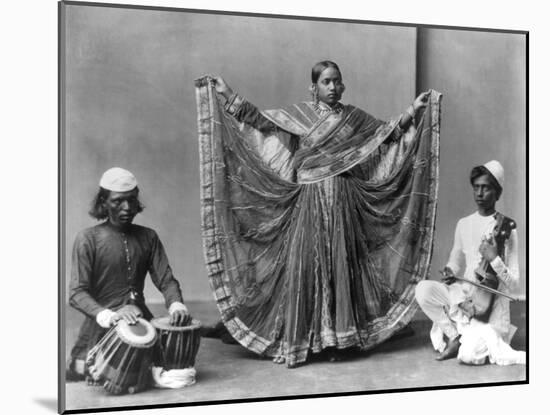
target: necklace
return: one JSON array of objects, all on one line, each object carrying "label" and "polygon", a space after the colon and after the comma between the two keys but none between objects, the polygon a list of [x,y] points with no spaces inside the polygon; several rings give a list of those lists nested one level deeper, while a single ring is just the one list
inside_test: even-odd
[{"label": "necklace", "polygon": [[312,104],[316,112],[322,115],[326,114],[327,113],[334,113],[338,114],[342,112],[344,109],[344,105],[339,102],[335,104],[335,105],[331,107],[321,102],[313,102]]}]

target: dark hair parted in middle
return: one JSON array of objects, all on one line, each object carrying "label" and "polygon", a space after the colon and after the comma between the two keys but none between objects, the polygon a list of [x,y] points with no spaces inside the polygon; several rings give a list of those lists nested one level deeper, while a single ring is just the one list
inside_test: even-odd
[{"label": "dark hair parted in middle", "polygon": [[341,78],[342,78],[342,73],[336,63],[328,60],[327,60],[322,61],[317,63],[313,66],[311,75],[312,83],[316,84],[319,79],[320,76],[324,70],[331,67],[332,68],[336,69],[339,73]]},{"label": "dark hair parted in middle", "polygon": [[496,189],[497,193],[497,199],[500,198],[503,189],[490,171],[486,167],[482,166],[477,166],[472,169],[470,176],[470,182],[472,186],[475,179],[483,175],[488,176],[489,181],[492,186]]}]

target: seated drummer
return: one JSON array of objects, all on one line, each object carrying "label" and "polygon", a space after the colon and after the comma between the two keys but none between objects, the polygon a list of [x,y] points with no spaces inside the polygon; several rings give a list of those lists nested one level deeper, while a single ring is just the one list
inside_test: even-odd
[{"label": "seated drummer", "polygon": [[[434,322],[430,335],[434,348],[440,352],[435,359],[442,360],[457,357],[461,362],[471,364],[484,364],[488,358],[491,363],[505,364],[524,363],[525,353],[512,350],[509,344],[516,328],[510,324],[510,313],[509,298],[495,294],[485,315],[478,315],[473,302],[475,286],[455,279],[464,264],[463,278],[478,283],[479,265],[485,264],[486,273],[491,273],[497,284],[498,291],[508,294],[519,281],[518,252],[518,241],[515,222],[496,211],[495,206],[503,190],[504,171],[500,163],[494,160],[480,166],[474,167],[471,172],[470,179],[477,211],[457,222],[453,246],[448,263],[444,270],[444,282],[430,281],[419,281],[416,290],[416,299],[424,313]],[[503,224],[500,228],[499,237],[495,238],[494,231],[497,224]]]},{"label": "seated drummer", "polygon": [[131,324],[135,324],[139,316],[149,320],[153,317],[145,303],[143,292],[145,277],[149,273],[154,284],[164,296],[170,317],[170,323],[174,325],[182,325],[187,323],[190,317],[187,309],[183,302],[180,286],[174,277],[161,241],[154,230],[131,223],[135,216],[144,209],[139,200],[139,191],[136,178],[129,171],[116,167],[108,170],[104,173],[99,183],[100,187],[89,213],[93,218],[104,221],[96,226],[82,230],[76,237],[73,247],[69,302],[71,306],[84,313],[86,317],[80,329],[77,341],[71,352],[66,374],[67,381],[83,380],[87,375],[84,363],[88,352],[118,320],[122,319]]}]

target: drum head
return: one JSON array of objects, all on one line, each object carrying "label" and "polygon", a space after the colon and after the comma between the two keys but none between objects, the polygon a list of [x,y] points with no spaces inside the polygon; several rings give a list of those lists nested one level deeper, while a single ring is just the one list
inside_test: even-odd
[{"label": "drum head", "polygon": [[116,327],[117,332],[122,341],[135,347],[142,348],[146,348],[152,346],[155,342],[157,337],[155,328],[147,321],[145,319],[139,318],[137,323],[134,325],[130,325],[123,320],[118,320]]},{"label": "drum head", "polygon": [[156,328],[161,330],[174,331],[189,331],[199,329],[201,326],[201,321],[194,319],[192,319],[191,324],[186,326],[175,326],[170,324],[170,316],[166,316],[157,318],[151,320],[151,324]]}]

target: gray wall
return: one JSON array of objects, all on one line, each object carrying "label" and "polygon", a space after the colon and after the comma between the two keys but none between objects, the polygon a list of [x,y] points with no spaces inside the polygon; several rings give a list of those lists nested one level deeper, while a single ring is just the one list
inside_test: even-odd
[{"label": "gray wall", "polygon": [[419,48],[419,59],[418,72],[420,89],[433,88],[443,93],[441,138],[441,170],[440,193],[436,235],[436,247],[432,264],[434,271],[444,266],[451,248],[456,219],[469,214],[475,210],[469,179],[469,174],[472,167],[493,159],[500,160],[505,170],[505,185],[503,194],[496,208],[517,221],[520,246],[519,254],[521,281],[518,293],[525,294],[526,264],[526,145],[526,44],[524,35],[433,29],[420,29],[418,34]]},{"label": "gray wall", "polygon": [[[517,293],[525,293],[526,193],[525,41],[522,35],[420,28],[418,35],[418,62],[416,58],[416,29],[397,27],[107,8],[66,6],[66,25],[66,221],[67,255],[77,230],[95,224],[86,214],[102,171],[115,165],[127,168],[138,176],[146,209],[136,222],[156,228],[165,245],[173,268],[188,300],[211,299],[203,262],[200,237],[198,154],[193,80],[206,73],[223,75],[229,84],[261,108],[274,108],[309,98],[307,90],[311,65],[320,59],[332,59],[340,64],[347,88],[343,101],[356,105],[381,118],[387,118],[400,113],[415,95],[415,78],[421,91],[433,87],[444,94],[442,109],[440,198],[432,269],[436,271],[444,265],[451,247],[456,220],[475,210],[468,180],[470,167],[492,159],[499,159],[506,169],[506,188],[497,208],[518,221],[522,283]],[[160,300],[160,295],[149,284],[145,294],[151,301]]]},{"label": "gray wall", "polygon": [[[309,99],[310,68],[318,60],[330,59],[339,63],[347,86],[344,101],[356,105],[381,118],[397,115],[413,100],[415,92],[415,60],[416,30],[411,28],[167,12],[76,6],[66,6],[66,191],[66,234],[68,255],[76,232],[95,223],[86,213],[102,172],[112,166],[124,167],[134,172],[138,179],[146,209],[136,222],[155,228],[162,239],[176,275],[181,282],[186,300],[212,299],[203,263],[200,235],[199,175],[195,101],[193,80],[204,74],[221,74],[231,86],[261,108],[274,108]],[[160,300],[160,294],[149,284],[145,293],[149,300]]]}]

